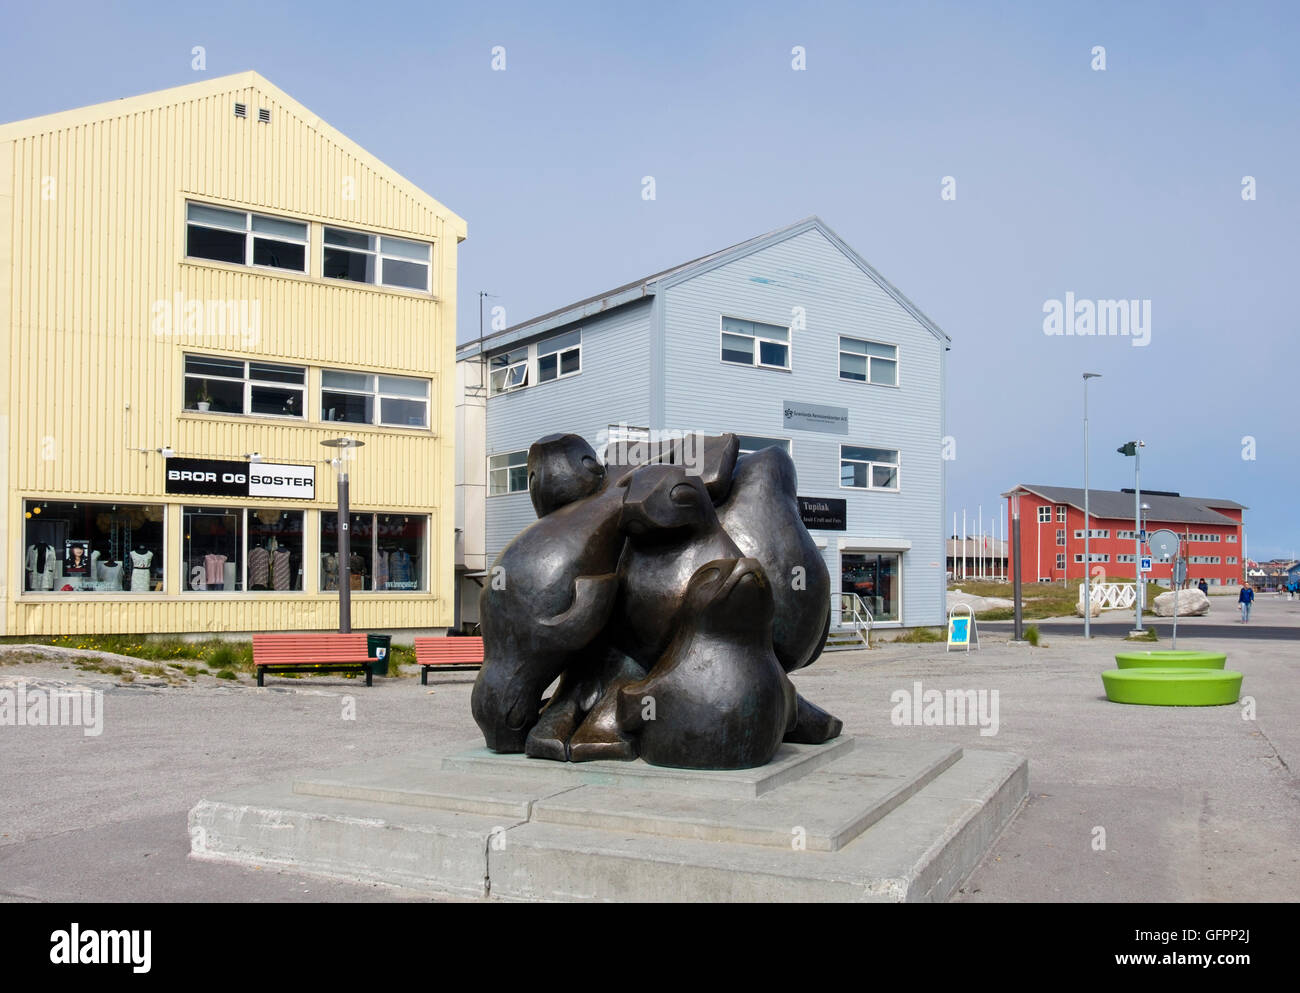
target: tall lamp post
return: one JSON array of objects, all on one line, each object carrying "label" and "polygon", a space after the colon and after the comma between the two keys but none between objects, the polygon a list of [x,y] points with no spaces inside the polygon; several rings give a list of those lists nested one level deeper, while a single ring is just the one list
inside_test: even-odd
[{"label": "tall lamp post", "polygon": [[337,454],[330,460],[337,472],[338,488],[337,532],[338,554],[339,620],[339,633],[351,633],[350,576],[350,522],[348,462],[353,458],[352,451],[363,446],[366,442],[347,437],[341,437],[320,442],[323,446],[337,450]]},{"label": "tall lamp post", "polygon": [[1084,562],[1084,613],[1085,639],[1090,638],[1091,601],[1090,596],[1090,515],[1089,492],[1089,432],[1088,409],[1088,381],[1093,378],[1100,378],[1101,374],[1086,372],[1081,375],[1083,379],[1084,409],[1083,425],[1084,429],[1084,536],[1085,547]]},{"label": "tall lamp post", "polygon": [[1012,518],[1012,541],[1013,571],[1014,623],[1012,644],[1024,645],[1022,625],[1022,560],[1020,534],[1020,491],[1018,488],[1004,495],[1009,498]]},{"label": "tall lamp post", "polygon": [[[1140,576],[1141,544],[1141,527],[1140,464],[1140,448],[1146,446],[1142,440],[1128,442],[1117,449],[1120,454],[1135,458],[1135,559],[1136,575]],[[1135,609],[1136,621],[1134,634],[1142,634],[1142,611],[1143,607],[1141,595],[1135,595]],[[1135,594],[1140,594],[1140,580],[1135,584]]]}]

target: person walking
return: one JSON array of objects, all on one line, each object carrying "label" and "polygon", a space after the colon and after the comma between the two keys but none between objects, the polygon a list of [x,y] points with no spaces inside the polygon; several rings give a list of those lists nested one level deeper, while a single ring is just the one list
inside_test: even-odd
[{"label": "person walking", "polygon": [[1243,624],[1248,622],[1254,597],[1254,590],[1247,584],[1243,584],[1239,594],[1239,607],[1241,611]]}]

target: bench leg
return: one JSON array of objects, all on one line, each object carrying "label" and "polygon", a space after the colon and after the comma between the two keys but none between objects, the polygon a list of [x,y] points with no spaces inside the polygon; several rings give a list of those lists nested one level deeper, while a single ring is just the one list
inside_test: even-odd
[{"label": "bench leg", "polygon": [[260,687],[264,686],[264,667],[258,667],[257,676],[257,685]]},{"label": "bench leg", "polygon": [[366,664],[365,668],[366,680],[366,684],[368,687],[372,686],[373,671],[370,664]]},{"label": "bench leg", "polygon": [[428,667],[421,667],[421,685],[427,686]]}]

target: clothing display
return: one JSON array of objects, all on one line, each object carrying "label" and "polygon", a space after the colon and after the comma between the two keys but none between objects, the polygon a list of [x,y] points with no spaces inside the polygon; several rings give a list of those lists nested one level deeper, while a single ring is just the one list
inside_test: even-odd
[{"label": "clothing display", "polygon": [[330,553],[322,556],[322,590],[329,591],[338,591],[338,560],[337,555]]},{"label": "clothing display", "polygon": [[55,585],[55,573],[56,551],[53,546],[45,543],[39,543],[27,547],[26,568],[28,576],[28,590],[45,591],[53,590]]},{"label": "clothing display", "polygon": [[390,581],[396,588],[403,589],[411,588],[414,581],[414,561],[411,555],[403,550],[398,549],[392,552],[388,559],[388,566]]},{"label": "clothing display", "polygon": [[132,567],[130,582],[131,592],[148,592],[151,586],[150,579],[150,568],[153,558],[153,551],[141,552],[134,550],[129,553]]},{"label": "clothing display", "polygon": [[266,547],[256,546],[249,550],[248,557],[248,580],[251,590],[265,589],[270,585],[271,561],[271,553]]},{"label": "clothing display", "polygon": [[291,589],[291,552],[287,549],[280,549],[273,552],[271,558],[272,587],[278,591],[286,591]]},{"label": "clothing display", "polygon": [[100,562],[98,580],[110,591],[120,591],[122,587],[123,564],[119,562],[108,563]]},{"label": "clothing display", "polygon": [[375,557],[373,587],[375,591],[386,589],[390,578],[389,569],[389,555],[387,551],[379,550]]},{"label": "clothing display", "polygon": [[209,587],[216,585],[223,585],[225,581],[225,566],[228,556],[217,554],[208,554],[203,557],[205,569],[205,578]]}]

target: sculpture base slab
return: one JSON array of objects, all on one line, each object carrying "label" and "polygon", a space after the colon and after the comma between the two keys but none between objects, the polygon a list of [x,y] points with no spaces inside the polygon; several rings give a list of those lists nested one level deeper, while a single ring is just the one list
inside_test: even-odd
[{"label": "sculpture base slab", "polygon": [[820,745],[784,745],[774,762],[759,769],[720,772],[667,769],[636,762],[559,763],[464,748],[385,759],[203,800],[189,814],[193,858],[289,868],[341,878],[373,881],[429,892],[518,900],[697,901],[916,901],[948,899],[979,862],[1027,796],[1027,762],[1018,755],[937,744],[843,738]]}]

